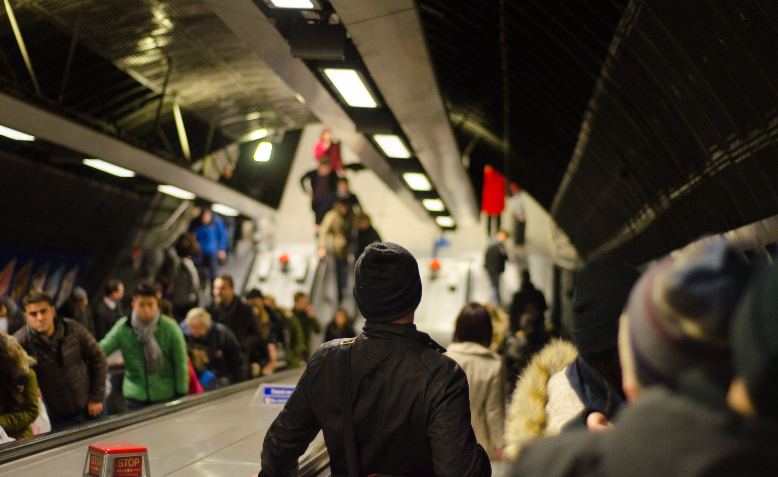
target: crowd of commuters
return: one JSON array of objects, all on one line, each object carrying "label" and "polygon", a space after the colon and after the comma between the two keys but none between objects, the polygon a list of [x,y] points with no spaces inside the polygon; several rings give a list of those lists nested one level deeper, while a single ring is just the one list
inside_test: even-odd
[{"label": "crowd of commuters", "polygon": [[[778,475],[778,332],[778,266],[751,265],[720,236],[706,238],[656,262],[642,274],[610,256],[590,262],[578,272],[573,291],[573,314],[570,340],[552,339],[542,317],[547,305],[526,274],[510,317],[500,317],[495,307],[470,302],[456,318],[453,342],[446,351],[412,324],[422,291],[417,266],[407,251],[391,243],[371,244],[356,263],[354,296],[367,324],[358,337],[335,336],[314,353],[293,397],[270,428],[263,443],[261,476],[287,475],[316,433],[323,430],[334,475],[431,475],[490,476],[490,461],[505,461],[507,475],[528,476],[759,476]],[[507,320],[504,333],[495,329]],[[335,383],[337,392],[324,391]]]},{"label": "crowd of commuters", "polygon": [[[187,289],[181,294],[189,299],[176,300],[176,286],[172,286],[172,295],[165,293],[161,285],[142,283],[133,289],[130,300],[125,300],[123,283],[115,279],[108,279],[101,298],[90,305],[85,290],[75,287],[70,298],[58,311],[51,296],[40,290],[29,291],[20,306],[22,324],[0,331],[0,428],[4,439],[25,437],[50,430],[57,431],[117,412],[132,410],[232,384],[303,364],[311,355],[311,343],[323,330],[306,293],[295,292],[293,309],[286,310],[277,306],[273,297],[253,288],[243,298],[236,293],[233,279],[228,275],[219,275],[212,281],[213,301],[209,307],[191,306],[200,302],[190,298],[197,287]],[[350,317],[342,309],[332,318],[337,328],[351,330]],[[177,263],[178,273],[188,281],[197,275],[190,263]],[[117,353],[110,362],[120,365],[121,373],[108,376],[108,358]],[[7,318],[9,306],[3,299],[1,313]],[[120,396],[119,405],[112,404],[111,387],[114,395]],[[47,424],[41,427],[34,424],[41,420]],[[189,246],[179,241],[178,248]]]}]

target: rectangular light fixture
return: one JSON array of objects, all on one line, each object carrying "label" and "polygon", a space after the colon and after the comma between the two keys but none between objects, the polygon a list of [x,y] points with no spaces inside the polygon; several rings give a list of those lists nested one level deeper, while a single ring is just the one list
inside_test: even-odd
[{"label": "rectangular light fixture", "polygon": [[254,156],[254,161],[261,162],[268,162],[270,159],[272,151],[272,143],[270,142],[264,141],[259,143],[255,151]]},{"label": "rectangular light fixture", "polygon": [[118,177],[127,178],[135,177],[135,172],[131,170],[110,163],[99,159],[90,158],[86,158],[81,161],[85,165]]},{"label": "rectangular light fixture", "polygon": [[270,2],[275,8],[292,9],[316,9],[315,5],[313,4],[311,0],[270,0]]},{"label": "rectangular light fixture", "polygon": [[223,216],[235,217],[239,215],[239,211],[233,208],[223,204],[219,203],[214,203],[211,207],[212,211]]},{"label": "rectangular light fixture", "polygon": [[415,191],[428,191],[432,190],[432,186],[428,179],[426,175],[422,173],[415,173],[403,173],[403,178],[410,188]]},{"label": "rectangular light fixture", "polygon": [[35,137],[31,135],[0,125],[0,136],[6,137],[10,139],[21,141],[34,141]]},{"label": "rectangular light fixture", "polygon": [[338,92],[343,99],[349,106],[361,108],[376,108],[378,104],[368,89],[359,73],[355,69],[333,68],[326,68],[322,71]]},{"label": "rectangular light fixture", "polygon": [[184,200],[193,200],[197,197],[195,194],[190,192],[171,185],[158,185],[157,190],[162,193]]},{"label": "rectangular light fixture", "polygon": [[400,137],[393,134],[374,134],[372,137],[383,151],[386,156],[391,158],[406,159],[411,157],[411,154]]},{"label": "rectangular light fixture", "polygon": [[441,199],[423,199],[422,203],[425,208],[429,211],[434,212],[441,212],[445,210],[445,206]]},{"label": "rectangular light fixture", "polygon": [[440,227],[447,228],[451,228],[455,226],[455,223],[453,218],[449,216],[439,216],[435,218],[435,219],[437,223]]},{"label": "rectangular light fixture", "polygon": [[179,106],[177,102],[174,102],[173,107],[174,118],[177,131],[183,155],[187,160],[191,160],[191,153],[189,145],[188,138],[185,127],[181,111]]},{"label": "rectangular light fixture", "polygon": [[258,140],[267,137],[270,131],[266,128],[260,128],[255,130],[254,130],[249,133],[245,135],[241,138],[241,142],[249,142]]}]

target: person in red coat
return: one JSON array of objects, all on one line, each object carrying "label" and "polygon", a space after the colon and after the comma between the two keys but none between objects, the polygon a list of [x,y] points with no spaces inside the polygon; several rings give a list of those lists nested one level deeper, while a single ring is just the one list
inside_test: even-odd
[{"label": "person in red coat", "polygon": [[320,137],[315,146],[315,157],[317,161],[321,161],[322,158],[329,158],[331,164],[333,169],[338,175],[342,175],[342,166],[340,148],[340,144],[333,140],[331,132],[328,128],[324,128],[321,132]]},{"label": "person in red coat", "polygon": [[487,233],[489,237],[493,236],[501,226],[501,215],[505,207],[505,197],[506,181],[505,176],[498,172],[490,164],[484,167],[481,209],[487,217]]}]

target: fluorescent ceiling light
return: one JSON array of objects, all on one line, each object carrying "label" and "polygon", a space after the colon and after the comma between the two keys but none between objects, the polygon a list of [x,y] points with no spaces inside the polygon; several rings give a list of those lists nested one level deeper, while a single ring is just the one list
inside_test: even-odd
[{"label": "fluorescent ceiling light", "polygon": [[357,71],[353,69],[331,68],[325,68],[323,72],[347,104],[352,107],[369,108],[376,108],[378,105]]},{"label": "fluorescent ceiling light", "polygon": [[212,211],[219,214],[223,216],[235,217],[239,215],[239,211],[233,208],[223,204],[219,203],[214,203],[211,207]]},{"label": "fluorescent ceiling light", "polygon": [[131,170],[127,169],[99,159],[94,159],[86,158],[81,161],[85,165],[99,170],[118,177],[129,178],[135,176],[135,172]]},{"label": "fluorescent ceiling light", "polygon": [[439,226],[446,228],[450,228],[455,226],[455,223],[453,218],[449,216],[439,216],[435,219]]},{"label": "fluorescent ceiling light", "polygon": [[305,104],[306,101],[305,101],[304,97],[299,94],[296,94],[295,97],[296,100],[298,100],[298,102]]},{"label": "fluorescent ceiling light", "polygon": [[372,137],[383,151],[385,155],[391,158],[398,158],[403,159],[411,157],[411,154],[400,137],[393,134],[376,134]]},{"label": "fluorescent ceiling light", "polygon": [[162,193],[184,200],[193,200],[197,197],[195,194],[190,192],[171,185],[158,185],[157,190]]},{"label": "fluorescent ceiling light", "polygon": [[432,190],[431,184],[425,174],[421,173],[404,173],[403,178],[411,189],[415,191],[428,191]]},{"label": "fluorescent ceiling light", "polygon": [[16,130],[0,125],[0,136],[6,137],[10,139],[21,141],[34,141],[36,137]]},{"label": "fluorescent ceiling light", "polygon": [[251,112],[253,113],[249,113],[245,116],[245,120],[255,120],[260,118],[261,117],[261,113],[259,112]]},{"label": "fluorescent ceiling light", "polygon": [[246,142],[255,141],[267,137],[270,131],[266,128],[259,128],[243,136],[242,142]]},{"label": "fluorescent ceiling light", "polygon": [[434,212],[440,212],[445,210],[445,206],[441,199],[423,199],[422,203],[425,208],[429,211]]},{"label": "fluorescent ceiling light", "polygon": [[273,6],[277,8],[298,9],[314,9],[315,7],[311,0],[270,0]]},{"label": "fluorescent ceiling light", "polygon": [[272,151],[272,143],[265,141],[259,143],[255,151],[254,156],[254,160],[258,162],[265,162],[269,161]]}]

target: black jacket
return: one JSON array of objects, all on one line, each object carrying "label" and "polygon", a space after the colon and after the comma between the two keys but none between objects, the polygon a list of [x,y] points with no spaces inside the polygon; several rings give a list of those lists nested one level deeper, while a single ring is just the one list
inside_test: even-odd
[{"label": "black jacket", "polygon": [[55,334],[53,339],[48,339],[33,331],[27,326],[20,329],[14,336],[28,354],[35,358],[37,363],[34,367],[48,412],[52,417],[63,418],[72,417],[86,411],[88,401],[95,402],[103,402],[105,395],[105,384],[107,369],[105,357],[92,335],[81,325],[70,319],[56,318],[56,327],[60,328]]},{"label": "black jacket", "polygon": [[102,298],[94,305],[93,310],[94,336],[98,341],[104,337],[107,333],[120,318],[126,315],[120,302],[113,310],[108,306]]},{"label": "black jacket", "polygon": [[509,319],[511,332],[514,333],[520,329],[520,318],[526,307],[530,304],[534,305],[538,312],[542,315],[547,309],[547,305],[545,297],[541,291],[535,288],[532,283],[525,283],[514,295],[511,306]]},{"label": "black jacket", "polygon": [[225,306],[212,304],[207,310],[212,316],[214,321],[226,325],[234,334],[238,339],[243,349],[244,353],[248,353],[252,342],[259,334],[259,330],[254,315],[252,308],[241,300],[239,296],[235,295],[232,302],[229,306]]},{"label": "black jacket", "polygon": [[[361,475],[380,473],[408,476],[455,476],[460,477],[491,476],[491,469],[487,455],[477,443],[471,426],[467,381],[463,370],[451,359],[441,354],[445,350],[423,333],[417,331],[414,325],[400,325],[368,323],[354,344],[351,357],[352,394],[354,401],[354,419]],[[325,343],[313,356],[293,395],[266,434],[262,452],[262,477],[287,476],[296,467],[297,461],[319,430],[323,431],[330,458],[330,467],[334,476],[347,475],[341,412],[341,398],[337,384],[341,367],[338,357],[339,341]]]},{"label": "black jacket", "polygon": [[182,327],[189,349],[201,349],[207,353],[209,360],[208,368],[221,380],[226,379],[232,384],[246,380],[248,375],[246,358],[234,333],[223,324],[214,322],[204,337],[195,338],[190,333],[188,327]]},{"label": "black jacket", "polygon": [[612,430],[593,434],[585,430],[565,433],[553,438],[540,440],[524,448],[509,474],[513,476],[576,477],[656,476],[671,477],[704,477],[774,476],[778,474],[778,425],[747,421],[723,409],[713,408],[686,397],[660,389],[652,389],[619,415]]},{"label": "black jacket", "polygon": [[499,242],[495,242],[488,247],[485,254],[485,260],[484,265],[487,271],[491,274],[498,274],[504,272],[505,268],[505,264],[508,258],[507,253],[503,244]]}]

